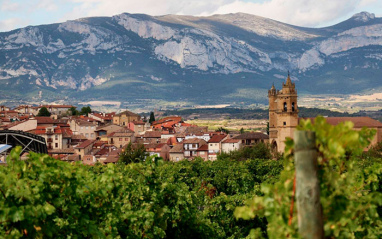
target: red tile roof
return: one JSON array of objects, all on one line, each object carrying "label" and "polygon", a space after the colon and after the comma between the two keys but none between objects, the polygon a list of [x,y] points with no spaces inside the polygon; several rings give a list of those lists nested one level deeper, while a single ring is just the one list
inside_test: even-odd
[{"label": "red tile roof", "polygon": [[95,142],[95,140],[87,140],[83,142],[79,145],[74,148],[85,148],[89,146]]},{"label": "red tile roof", "polygon": [[182,120],[182,118],[178,116],[169,116],[153,122],[152,125],[162,124],[169,121],[181,122]]},{"label": "red tile roof", "polygon": [[203,145],[196,150],[198,151],[208,151],[208,144],[204,144],[206,145]]},{"label": "red tile roof", "polygon": [[184,144],[177,144],[179,145],[175,145],[170,151],[170,153],[182,153],[184,152],[183,145]]},{"label": "red tile roof", "polygon": [[[349,121],[353,122],[355,128],[369,127],[370,128],[378,128],[382,127],[382,123],[369,117],[326,117],[326,122],[332,125],[336,125],[342,122]],[[306,119],[311,119],[312,122],[314,122],[314,118],[305,118]],[[299,118],[299,120],[304,119],[304,118]]]},{"label": "red tile roof", "polygon": [[[34,133],[37,135],[43,135],[47,134],[47,128],[52,128],[50,127],[40,126],[36,126],[38,127],[36,128]],[[53,133],[56,134],[62,134],[62,130],[61,130],[60,126],[56,126],[58,127],[53,127]]]},{"label": "red tile roof", "polygon": [[222,142],[223,143],[238,143],[241,141],[239,139],[235,139],[231,138],[232,139],[227,139]]},{"label": "red tile roof", "polygon": [[162,132],[160,131],[146,131],[144,135],[142,136],[145,138],[161,138]]},{"label": "red tile roof", "polygon": [[[71,131],[70,128],[61,128],[62,134],[63,132],[63,137],[66,138],[71,138],[73,135],[72,129]],[[60,127],[59,125],[58,127]]]},{"label": "red tile roof", "polygon": [[227,137],[227,135],[221,134],[219,135],[213,135],[212,138],[207,142],[210,143],[218,143],[220,142]]},{"label": "red tile roof", "polygon": [[269,139],[269,136],[265,134],[257,132],[246,132],[248,133],[244,133],[239,135],[233,138],[236,139],[246,139],[250,140],[255,139]]},{"label": "red tile roof", "polygon": [[131,123],[135,125],[145,125],[145,122],[141,121],[132,121]]},{"label": "red tile roof", "polygon": [[38,117],[33,117],[37,120],[37,124],[53,124],[54,122],[54,120],[53,119],[49,117],[40,116]]},{"label": "red tile roof", "polygon": [[190,139],[186,139],[181,143],[186,144],[193,144],[197,143],[201,144],[205,144],[206,142],[205,140],[197,138],[192,138]]}]

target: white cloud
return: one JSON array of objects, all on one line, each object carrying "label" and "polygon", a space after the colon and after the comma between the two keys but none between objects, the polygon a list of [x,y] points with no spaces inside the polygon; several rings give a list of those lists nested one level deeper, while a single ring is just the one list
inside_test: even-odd
[{"label": "white cloud", "polygon": [[25,25],[25,21],[21,20],[23,19],[15,18],[11,18],[4,20],[0,20],[0,31],[10,31],[22,26],[24,23]]},{"label": "white cloud", "polygon": [[58,7],[56,3],[56,2],[49,0],[39,0],[36,6],[34,7],[37,9],[44,9],[48,11],[54,11],[58,9]]},{"label": "white cloud", "polygon": [[143,13],[151,15],[179,14],[184,15],[203,15],[222,14],[238,12],[242,12],[262,16],[295,25],[304,26],[321,26],[340,18],[346,17],[350,13],[357,12],[358,8],[377,4],[381,0],[268,0],[261,2],[253,2],[241,0],[216,0],[212,1],[200,0],[140,0],[138,4],[136,0],[65,0],[79,4],[70,14],[64,17],[72,19],[88,16],[112,16],[123,12],[134,13]]},{"label": "white cloud", "polygon": [[20,4],[18,3],[12,2],[9,0],[5,0],[1,5],[0,7],[1,11],[7,12],[9,11],[13,12],[19,10],[20,8]]},{"label": "white cloud", "polygon": [[219,14],[234,12],[243,12],[261,16],[299,26],[315,26],[322,25],[335,19],[342,17],[350,12],[353,12],[357,7],[361,0],[318,0],[277,0],[267,1],[263,3],[255,3],[236,0],[236,1],[230,4],[221,7],[214,13],[221,13]]},{"label": "white cloud", "polygon": [[[29,25],[47,24],[54,22],[70,20],[86,17],[97,16],[110,16],[120,14],[124,12],[133,13],[142,13],[156,16],[161,15],[172,14],[205,16],[209,15],[242,12],[269,18],[294,25],[314,27],[319,26],[323,26],[336,23],[349,17],[356,12],[365,11],[373,12],[378,16],[382,16],[382,0],[260,0],[168,0],[61,0],[29,0],[22,4],[18,1],[8,0],[0,0],[0,20],[3,26],[20,26],[11,23],[17,18],[24,20]],[[46,22],[47,17],[42,16],[43,12],[57,15],[48,22]],[[0,27],[0,31],[8,30],[11,28]],[[36,16],[36,11],[41,16]]]}]

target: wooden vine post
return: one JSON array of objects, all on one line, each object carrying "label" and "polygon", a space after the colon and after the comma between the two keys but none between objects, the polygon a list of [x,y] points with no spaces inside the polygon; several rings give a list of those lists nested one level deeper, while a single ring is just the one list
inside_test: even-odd
[{"label": "wooden vine post", "polygon": [[303,238],[316,239],[320,239],[324,238],[322,211],[322,207],[320,201],[320,191],[318,178],[317,157],[317,151],[315,143],[315,132],[307,131],[296,131],[294,132],[295,150],[295,154],[296,184],[296,197],[298,225],[299,234]]}]

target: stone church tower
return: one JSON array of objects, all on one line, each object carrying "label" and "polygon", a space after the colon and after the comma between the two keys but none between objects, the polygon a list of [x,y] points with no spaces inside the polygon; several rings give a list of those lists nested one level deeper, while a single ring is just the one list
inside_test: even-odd
[{"label": "stone church tower", "polygon": [[281,90],[276,90],[274,86],[268,91],[269,105],[269,139],[271,144],[273,148],[280,152],[283,152],[285,147],[285,141],[286,137],[293,138],[294,131],[298,124],[297,92],[295,88],[295,83],[292,83],[290,76],[288,71],[288,76]]}]

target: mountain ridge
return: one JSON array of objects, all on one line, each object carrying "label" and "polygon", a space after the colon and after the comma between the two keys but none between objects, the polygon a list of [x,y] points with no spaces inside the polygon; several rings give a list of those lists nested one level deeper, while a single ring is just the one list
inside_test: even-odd
[{"label": "mountain ridge", "polygon": [[110,17],[95,17],[39,26],[32,26],[0,33],[0,92],[5,100],[25,100],[32,98],[36,101],[46,100],[52,101],[65,97],[69,101],[98,100],[114,100],[127,102],[148,101],[152,99],[168,102],[186,101],[198,104],[225,103],[229,102],[262,103],[266,102],[266,90],[270,85],[284,80],[286,71],[290,70],[302,93],[311,94],[340,94],[361,93],[381,89],[380,72],[382,57],[382,19],[366,12],[361,12],[342,22],[329,27],[319,28],[309,28],[294,26],[265,18],[243,13],[199,17],[174,15],[156,16],[124,13]]}]

